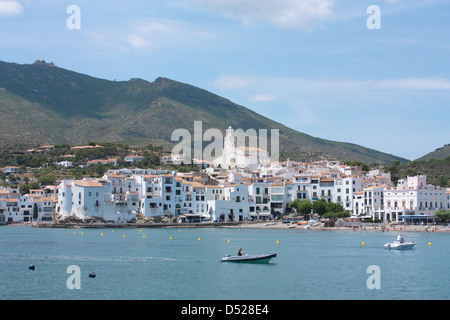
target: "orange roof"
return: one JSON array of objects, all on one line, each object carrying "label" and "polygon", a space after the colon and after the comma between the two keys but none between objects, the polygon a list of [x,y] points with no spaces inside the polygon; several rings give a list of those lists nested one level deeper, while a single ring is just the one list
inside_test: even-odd
[{"label": "orange roof", "polygon": [[108,177],[113,178],[124,178],[125,176],[125,175],[114,173],[109,175],[108,176]]},{"label": "orange roof", "polygon": [[99,183],[94,181],[82,180],[75,180],[74,183],[76,185],[84,187],[103,187],[103,185]]},{"label": "orange roof", "polygon": [[147,178],[156,178],[161,177],[163,176],[157,175],[145,175],[142,177]]}]

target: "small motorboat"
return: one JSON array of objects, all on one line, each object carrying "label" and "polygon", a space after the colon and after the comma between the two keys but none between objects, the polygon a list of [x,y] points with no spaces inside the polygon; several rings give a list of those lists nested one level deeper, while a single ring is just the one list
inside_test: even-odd
[{"label": "small motorboat", "polygon": [[399,235],[397,238],[397,240],[390,243],[387,243],[383,246],[387,249],[391,249],[402,250],[412,249],[415,245],[416,244],[414,241],[406,242],[404,240],[403,235]]},{"label": "small motorboat", "polygon": [[268,263],[271,259],[276,257],[278,253],[272,252],[268,252],[270,253],[264,254],[248,255],[234,256],[228,255],[222,258],[220,262],[237,262],[258,263]]}]

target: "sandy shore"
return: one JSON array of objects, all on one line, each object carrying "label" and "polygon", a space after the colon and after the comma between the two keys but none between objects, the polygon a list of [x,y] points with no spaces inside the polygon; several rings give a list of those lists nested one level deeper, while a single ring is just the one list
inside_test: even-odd
[{"label": "sandy shore", "polygon": [[285,223],[284,222],[251,222],[205,223],[187,223],[183,224],[149,223],[142,224],[132,223],[118,223],[116,224],[94,223],[65,224],[57,223],[20,224],[17,225],[27,225],[42,228],[212,228],[243,228],[278,229],[310,230],[313,231],[350,231],[359,232],[364,231],[387,232],[441,232],[450,233],[450,226],[446,227],[438,225],[391,225],[387,227],[373,226],[363,226],[359,228],[349,227],[327,227],[319,226],[311,227],[307,225],[298,225],[295,223]]},{"label": "sandy shore", "polygon": [[437,225],[428,225],[430,226],[422,225],[393,225],[386,227],[378,227],[370,226],[358,228],[346,227],[308,227],[304,225],[299,226],[293,223],[289,224],[280,222],[254,222],[250,223],[243,223],[237,226],[228,226],[231,228],[250,228],[273,229],[294,229],[301,230],[334,231],[367,231],[390,232],[446,232],[450,233],[450,226],[446,227]]}]

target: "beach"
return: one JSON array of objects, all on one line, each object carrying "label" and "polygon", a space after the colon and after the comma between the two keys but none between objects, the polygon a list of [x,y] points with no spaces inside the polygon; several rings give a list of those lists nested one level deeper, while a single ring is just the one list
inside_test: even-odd
[{"label": "beach", "polygon": [[191,223],[80,223],[48,223],[18,224],[19,225],[30,225],[39,228],[233,228],[276,229],[298,230],[321,231],[335,231],[358,232],[366,231],[381,232],[431,232],[450,233],[450,226],[436,225],[409,225],[389,224],[383,225],[363,224],[356,226],[346,226],[342,226],[327,227],[320,223],[313,226],[307,224],[297,225],[297,222],[284,223],[280,221],[245,221],[241,222],[213,222]]},{"label": "beach", "polygon": [[377,226],[370,225],[357,227],[346,226],[326,227],[320,226],[298,225],[295,223],[269,222],[253,222],[249,223],[243,223],[238,225],[226,226],[230,228],[250,228],[273,229],[290,229],[299,230],[322,231],[347,231],[354,232],[363,231],[386,232],[445,232],[450,233],[450,226],[434,225],[399,225]]}]

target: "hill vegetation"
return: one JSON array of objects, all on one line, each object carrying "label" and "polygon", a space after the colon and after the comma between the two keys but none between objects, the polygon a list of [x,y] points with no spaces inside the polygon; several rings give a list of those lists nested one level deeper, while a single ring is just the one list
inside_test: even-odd
[{"label": "hill vegetation", "polygon": [[405,159],[354,144],[325,140],[296,131],[215,94],[191,85],[164,78],[157,78],[153,83],[138,78],[127,81],[112,81],[100,79],[60,68],[52,64],[40,60],[33,64],[0,63],[0,146],[13,152],[42,144],[77,145],[95,141],[141,146],[152,144],[160,145],[169,150],[174,144],[171,140],[171,134],[175,129],[183,128],[193,132],[194,121],[203,121],[203,131],[209,128],[217,128],[224,131],[230,126],[243,129],[280,129],[280,153],[302,161],[318,160],[322,158],[371,163],[408,162]]},{"label": "hill vegetation", "polygon": [[[132,147],[123,144],[103,143],[89,143],[90,148],[77,149],[65,144],[57,145],[47,149],[39,149],[32,152],[12,153],[7,150],[0,151],[0,167],[13,166],[19,167],[20,174],[10,174],[0,173],[0,180],[4,186],[14,185],[25,181],[25,185],[21,183],[21,188],[39,188],[40,185],[54,185],[57,179],[81,179],[85,177],[102,177],[105,172],[109,169],[128,168],[138,167],[143,168],[156,168],[160,167],[160,162],[162,147],[150,145],[142,147]],[[125,162],[123,157],[138,152],[142,155],[143,159],[137,163],[131,164]],[[117,158],[117,167],[113,163],[103,164],[87,165],[88,161],[100,159],[109,159],[112,158]],[[74,166],[66,167],[60,166],[57,163],[65,160],[72,162]],[[184,169],[179,167],[168,166],[167,169]],[[192,171],[196,168],[190,168]]]},{"label": "hill vegetation", "polygon": [[440,148],[437,148],[436,150],[425,155],[415,160],[421,161],[422,160],[428,160],[432,159],[443,160],[449,157],[450,157],[450,144],[447,144]]},{"label": "hill vegetation", "polygon": [[446,158],[441,160],[437,159],[423,160],[416,160],[409,163],[402,163],[395,161],[390,164],[385,166],[385,169],[391,173],[391,178],[395,185],[399,179],[407,178],[405,177],[409,176],[422,175],[427,175],[427,183],[442,187],[450,187],[450,156]]}]

